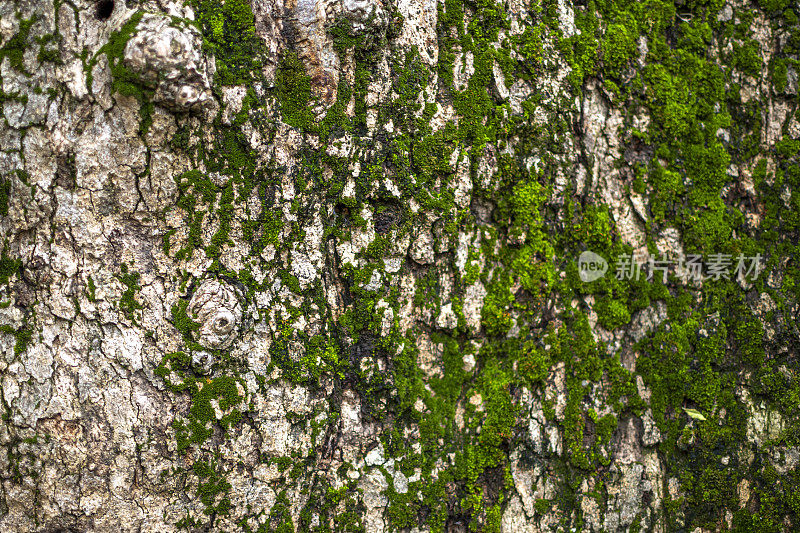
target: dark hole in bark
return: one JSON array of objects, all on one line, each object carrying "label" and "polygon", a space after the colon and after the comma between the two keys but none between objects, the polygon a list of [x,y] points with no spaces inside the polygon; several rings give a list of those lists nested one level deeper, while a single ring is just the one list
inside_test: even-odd
[{"label": "dark hole in bark", "polygon": [[448,533],[467,533],[468,530],[469,520],[467,517],[463,517],[459,516],[454,518],[452,517],[448,519],[445,525],[445,531]]},{"label": "dark hole in bark", "polygon": [[385,235],[394,229],[402,225],[403,217],[402,211],[399,205],[394,202],[380,202],[375,205],[374,223],[376,232],[381,235]]},{"label": "dark hole in bark", "polygon": [[351,347],[350,354],[350,362],[357,368],[359,368],[361,360],[366,357],[372,357],[375,350],[375,338],[372,334],[366,333],[361,333],[356,344]]},{"label": "dark hole in bark", "polygon": [[377,233],[381,235],[385,235],[394,227],[395,227],[399,219],[398,215],[395,211],[387,209],[375,215],[375,228]]},{"label": "dark hole in bark", "polygon": [[350,212],[349,208],[338,203],[335,207],[336,220],[336,224],[342,227],[347,228],[351,226]]},{"label": "dark hole in bark", "polygon": [[585,448],[589,448],[593,445],[595,441],[596,431],[596,425],[594,421],[590,418],[586,416],[585,425],[583,439],[583,445]]},{"label": "dark hole in bark", "polygon": [[221,334],[227,334],[231,328],[231,325],[228,319],[223,317],[218,317],[220,318],[215,319],[213,325],[215,331]]},{"label": "dark hole in bark", "polygon": [[115,5],[114,0],[100,0],[96,5],[96,18],[99,20],[107,20],[112,15]]},{"label": "dark hole in bark", "polygon": [[478,223],[483,224],[490,224],[492,221],[492,214],[495,206],[490,200],[484,199],[477,196],[473,198],[470,206],[470,210]]},{"label": "dark hole in bark", "polygon": [[76,169],[74,152],[58,155],[56,159],[57,164],[56,175],[56,184],[68,190],[74,190],[76,185]]}]

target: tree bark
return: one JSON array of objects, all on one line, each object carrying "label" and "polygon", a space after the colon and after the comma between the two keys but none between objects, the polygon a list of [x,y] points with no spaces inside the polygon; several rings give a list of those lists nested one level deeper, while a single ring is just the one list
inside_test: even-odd
[{"label": "tree bark", "polygon": [[423,0],[127,0],[9,0],[0,4],[0,231],[3,240],[0,261],[0,531],[321,531],[792,531],[800,519],[800,379],[797,372],[798,243],[800,6],[784,1],[611,2]]}]

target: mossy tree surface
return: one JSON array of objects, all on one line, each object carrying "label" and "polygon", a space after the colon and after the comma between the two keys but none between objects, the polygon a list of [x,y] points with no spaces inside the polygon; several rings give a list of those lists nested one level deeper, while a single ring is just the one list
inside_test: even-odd
[{"label": "mossy tree surface", "polygon": [[[212,105],[180,112],[154,102],[154,90],[126,65],[126,46],[155,4],[119,5],[107,21],[94,20],[90,4],[14,2],[2,12],[0,52],[2,127],[0,170],[0,341],[4,424],[0,529],[284,531],[791,531],[800,525],[800,376],[798,370],[800,135],[800,10],[789,1],[762,2],[593,0],[588,2],[447,0],[430,5],[395,0],[358,13],[345,4],[267,6],[242,0],[193,0],[167,14],[172,28],[202,32],[202,53],[215,58]],[[209,279],[229,288],[241,309],[232,344],[209,346],[202,333],[210,327],[189,303]],[[577,258],[589,250],[610,262],[605,276],[585,283]],[[687,280],[675,266],[693,255],[705,259],[705,280]],[[617,275],[621,256],[641,261],[638,276]],[[738,259],[758,258],[759,271],[737,276]],[[714,275],[707,264],[727,260],[726,275]],[[643,257],[672,264],[665,276]]]}]

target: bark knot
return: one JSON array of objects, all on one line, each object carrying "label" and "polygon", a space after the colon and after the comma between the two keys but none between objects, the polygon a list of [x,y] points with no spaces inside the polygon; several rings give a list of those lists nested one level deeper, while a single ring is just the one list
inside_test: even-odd
[{"label": "bark knot", "polygon": [[197,334],[197,342],[204,347],[212,349],[225,349],[231,346],[237,336],[243,313],[238,293],[235,288],[218,280],[207,280],[201,284],[192,297],[187,310],[192,318],[200,324]]}]

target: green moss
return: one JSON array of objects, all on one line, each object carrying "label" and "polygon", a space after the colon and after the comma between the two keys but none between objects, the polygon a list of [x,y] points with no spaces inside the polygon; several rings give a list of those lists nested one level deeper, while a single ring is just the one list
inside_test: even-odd
[{"label": "green moss", "polygon": [[0,61],[7,58],[11,67],[27,74],[23,64],[24,54],[28,46],[28,42],[31,28],[36,21],[36,16],[26,19],[20,19],[18,15],[19,25],[18,32],[7,41],[0,50]]},{"label": "green moss", "polygon": [[[309,337],[292,327],[299,315],[327,308],[318,285],[303,291],[296,277],[279,266],[277,277],[304,302],[288,307],[271,341],[269,374],[314,388],[324,374],[357,390],[371,417],[393,421],[381,439],[401,471],[421,470],[421,481],[400,495],[389,480],[387,519],[393,528],[427,527],[442,532],[449,516],[461,516],[474,531],[495,531],[511,490],[508,451],[518,445],[517,394],[522,386],[539,396],[554,364],[564,364],[568,397],[563,421],[556,421],[553,404],[543,400],[545,415],[563,434],[565,458],[547,458],[558,489],[556,499],[536,502],[539,515],[557,507],[565,530],[583,525],[578,508],[580,481],[594,477],[598,506],[606,506],[600,475],[609,464],[611,436],[625,417],[639,415],[649,406],[665,438],[657,450],[683,484],[686,501],[666,502],[665,527],[674,529],[716,525],[738,480],[755,472],[720,466],[715,450],[733,448],[744,438],[746,415],[734,396],[737,369],[753,370],[760,397],[795,414],[796,383],[781,376],[760,318],[755,318],[733,281],[709,282],[698,292],[670,280],[665,284],[606,277],[591,284],[580,283],[573,258],[588,248],[612,259],[633,249],[623,244],[612,210],[567,180],[567,190],[554,202],[552,184],[569,169],[559,168],[574,126],[564,119],[588,76],[599,78],[612,106],[638,107],[652,118],[646,131],[632,132],[631,146],[647,155],[637,162],[614,161],[636,192],[646,198],[646,246],[666,228],[677,228],[689,252],[755,252],[771,246],[772,254],[790,258],[800,219],[796,214],[797,148],[791,139],[775,145],[776,170],[767,177],[765,161],[752,176],[764,203],[764,236],[748,233],[727,168],[762,154],[759,104],[743,105],[729,67],[707,57],[709,43],[748,38],[749,20],[744,14],[739,29],[715,19],[721,2],[692,2],[678,8],[671,2],[592,2],[574,8],[579,32],[557,44],[569,67],[572,93],[549,105],[536,84],[551,59],[542,48],[558,18],[553,5],[532,4],[522,33],[510,32],[512,18],[493,2],[447,0],[437,7],[438,77],[437,102],[453,104],[461,118],[434,133],[429,125],[437,107],[418,98],[431,80],[430,69],[414,50],[388,55],[390,96],[377,110],[377,134],[366,142],[367,90],[380,55],[371,35],[357,35],[343,19],[329,29],[338,55],[355,57],[354,83],[341,80],[336,101],[321,120],[314,116],[311,81],[300,59],[290,51],[280,59],[274,88],[267,91],[284,122],[313,137],[319,148],[301,147],[291,180],[297,193],[289,212],[299,220],[284,228],[281,207],[272,205],[272,190],[288,169],[260,167],[242,127],[248,123],[270,138],[266,105],[251,93],[230,127],[215,119],[210,141],[184,128],[172,141],[191,158],[197,170],[178,176],[179,208],[185,213],[190,242],[173,257],[182,262],[199,248],[215,261],[211,270],[243,282],[251,293],[261,289],[248,269],[231,273],[221,261],[234,233],[235,209],[248,209],[243,229],[250,260],[272,243],[280,255],[301,239],[309,197],[318,194],[338,210],[324,221],[326,238],[348,239],[353,228],[370,226],[358,213],[367,201],[398,203],[402,218],[364,250],[364,267],[341,269],[350,300],[340,318],[324,317],[324,334]],[[407,207],[412,198],[424,209],[438,213],[450,239],[461,233],[480,236],[480,245],[470,245],[464,270],[455,275],[450,302],[460,321],[455,331],[431,335],[441,351],[442,376],[425,376],[419,368],[417,341],[395,332],[377,339],[382,316],[375,308],[378,298],[387,298],[397,312],[398,296],[383,286],[377,293],[361,289],[376,269],[387,278],[383,260],[419,221]],[[211,402],[229,385],[198,377],[186,352],[167,356],[157,370],[171,390],[192,395],[190,414],[174,423],[181,451],[202,447],[217,430],[232,426],[241,414],[231,398],[232,417],[218,424]],[[197,3],[199,24],[223,67],[216,83],[252,84],[260,76],[259,49],[248,56],[230,32],[238,27],[248,41],[253,15],[244,4],[218,5]],[[634,374],[595,342],[583,306],[590,294],[600,327],[620,331],[638,312],[657,302],[666,302],[670,319],[632,348],[638,356]],[[336,512],[343,529],[359,530],[357,493],[313,485],[297,529],[310,530],[313,516]],[[734,519],[745,528],[780,524],[777,513],[790,512],[795,490],[770,499],[767,488],[774,475],[759,475],[761,510]],[[454,152],[473,180],[475,199],[493,206],[490,226],[454,202],[450,159]],[[435,317],[442,307],[440,277],[453,275],[451,264],[416,269],[415,306]],[[465,287],[479,281],[488,291],[482,311],[481,349],[470,344],[462,307]],[[221,473],[206,456],[195,468],[210,508],[227,513]],[[492,86],[525,79],[536,89],[517,118]],[[276,459],[284,476],[277,489],[298,488],[315,456]],[[731,61],[736,70],[753,75],[761,71],[758,49],[749,40]],[[459,91],[452,84],[455,58],[466,51],[473,54],[475,73]],[[181,300],[173,310],[173,322],[192,351],[196,327]],[[800,292],[800,270],[790,266],[774,299],[782,305]],[[270,512],[268,529],[293,530],[285,493]],[[483,191],[478,160],[493,148],[496,186]],[[352,133],[357,153],[352,159],[325,154],[344,132]],[[599,387],[612,411],[601,416],[585,402]],[[340,198],[355,159],[361,164],[354,194]],[[236,376],[237,365],[226,353],[217,353],[219,373]],[[707,424],[690,426],[683,407],[707,413]],[[413,452],[403,430],[418,425],[421,453]],[[648,45],[644,68],[632,69],[642,37]],[[653,393],[649,404],[637,395],[639,376]],[[399,199],[380,185],[387,175],[400,189]],[[682,435],[696,439],[689,452],[675,446]],[[478,361],[475,371],[463,371],[467,352]],[[555,312],[563,327],[547,329],[551,311]],[[458,406],[463,408],[464,430],[454,424]],[[716,139],[719,128],[730,131],[730,143]],[[789,190],[791,209],[779,208],[785,191]],[[227,177],[222,187],[210,180],[212,172]],[[775,62],[776,90],[782,87],[780,64]],[[465,402],[480,393],[482,410]],[[164,237],[164,253],[169,253],[174,231]],[[546,127],[531,120],[546,112]],[[385,372],[376,372],[377,360],[388,363]],[[290,421],[301,426],[308,421],[294,414]],[[217,228],[209,240],[203,236],[208,226]],[[723,405],[728,418],[715,418]],[[677,509],[687,518],[678,526]],[[353,100],[354,117],[345,112]],[[263,388],[270,380],[256,376]]]},{"label": "green moss", "polygon": [[598,316],[598,323],[603,327],[609,330],[614,330],[630,322],[631,316],[626,305],[622,302],[618,300],[613,300],[606,298],[600,302],[596,308]]},{"label": "green moss", "polygon": [[[173,390],[180,391],[187,390],[191,393],[192,403],[185,420],[177,418],[172,425],[175,432],[179,453],[194,445],[200,445],[213,435],[215,423],[225,432],[241,419],[242,413],[236,408],[244,398],[238,392],[236,377],[222,376],[214,378],[199,378],[192,376],[188,367],[190,360],[187,356],[177,353],[166,357],[159,368],[159,374],[167,379]],[[212,401],[226,414],[217,419]],[[182,381],[174,380],[172,374],[179,376]]]},{"label": "green moss", "polygon": [[143,307],[135,298],[136,293],[142,288],[138,283],[140,277],[140,273],[129,272],[127,264],[122,263],[120,268],[121,272],[118,278],[126,288],[121,297],[119,303],[119,307],[127,318],[135,324],[137,323],[135,313],[138,310],[143,309]]},{"label": "green moss", "polygon": [[787,62],[781,58],[774,59],[771,65],[771,79],[774,89],[777,93],[781,93],[786,89],[788,82],[788,73]]},{"label": "green moss", "polygon": [[789,6],[790,2],[789,0],[758,0],[758,4],[760,8],[769,14],[775,14],[779,13],[783,11]]},{"label": "green moss", "polygon": [[[112,74],[112,89],[123,95],[136,97],[141,102],[145,100],[145,91],[137,75],[128,69],[123,62],[124,50],[127,43],[134,34],[136,28],[144,13],[140,11],[133,14],[127,22],[117,31],[111,34],[108,41],[95,55],[88,64],[89,73],[96,63],[100,54],[106,54]],[[91,82],[86,84],[91,88]]]},{"label": "green moss", "polygon": [[11,192],[11,183],[7,180],[0,180],[0,216],[8,216],[8,203],[10,198]]},{"label": "green moss", "polygon": [[94,282],[91,276],[88,276],[87,283],[87,291],[88,289],[87,297],[90,302],[96,302],[96,287]]},{"label": "green moss", "polygon": [[0,285],[6,285],[13,276],[18,273],[21,266],[21,260],[12,258],[7,255],[7,251],[8,243],[6,242],[0,255]]},{"label": "green moss", "polygon": [[310,77],[306,74],[304,65],[295,52],[287,51],[281,59],[276,75],[276,91],[283,120],[290,125],[304,130],[312,127],[315,118],[310,108],[311,92]]},{"label": "green moss", "polygon": [[286,494],[285,491],[281,491],[278,495],[276,502],[270,511],[269,518],[269,531],[276,533],[294,533],[295,531],[291,513],[291,503]]},{"label": "green moss", "polygon": [[260,38],[256,35],[254,17],[250,3],[244,0],[227,0],[223,2],[212,0],[191,0],[190,3],[195,11],[197,23],[200,27],[205,39],[204,45],[207,51],[215,56],[217,69],[215,82],[221,85],[234,85],[249,84],[260,78],[260,65],[266,50]]},{"label": "green moss", "polygon": [[606,30],[602,47],[603,53],[603,57],[604,71],[617,78],[621,76],[624,69],[628,64],[636,52],[636,39],[638,35],[638,29],[633,21],[627,21],[627,24],[611,24]]},{"label": "green moss", "polygon": [[194,473],[198,478],[197,494],[202,502],[206,507],[203,512],[207,515],[225,515],[229,514],[231,506],[231,500],[225,496],[219,497],[226,493],[231,489],[231,485],[218,472],[218,467],[214,464],[203,460],[195,462],[192,468]]},{"label": "green moss", "polygon": [[193,333],[199,329],[200,325],[199,323],[193,321],[186,311],[189,301],[187,300],[179,300],[178,303],[174,304],[171,310],[172,322],[175,327],[184,337],[187,342],[191,342],[193,338]]},{"label": "green moss", "polygon": [[91,90],[93,82],[92,71],[98,61],[99,56],[103,54],[107,57],[112,77],[112,90],[121,95],[135,98],[139,103],[140,122],[139,133],[144,136],[152,123],[152,114],[154,106],[152,100],[154,89],[142,81],[140,77],[126,66],[123,59],[125,47],[130,39],[136,32],[136,28],[145,12],[136,11],[121,28],[110,35],[107,43],[101,47],[93,57],[87,61],[88,53],[84,58],[87,77],[87,86]]},{"label": "green moss", "polygon": [[8,325],[0,325],[0,332],[9,334],[15,337],[14,354],[17,356],[25,352],[33,336],[33,331],[29,325],[27,319],[26,319],[21,327],[16,329]]},{"label": "green moss", "polygon": [[54,64],[59,65],[63,63],[58,49],[46,49],[43,45],[37,55],[37,61],[42,62],[49,62]]},{"label": "green moss", "polygon": [[753,77],[758,77],[761,71],[763,61],[760,56],[760,51],[758,41],[749,41],[743,45],[736,47],[732,55],[732,63],[736,68]]}]

